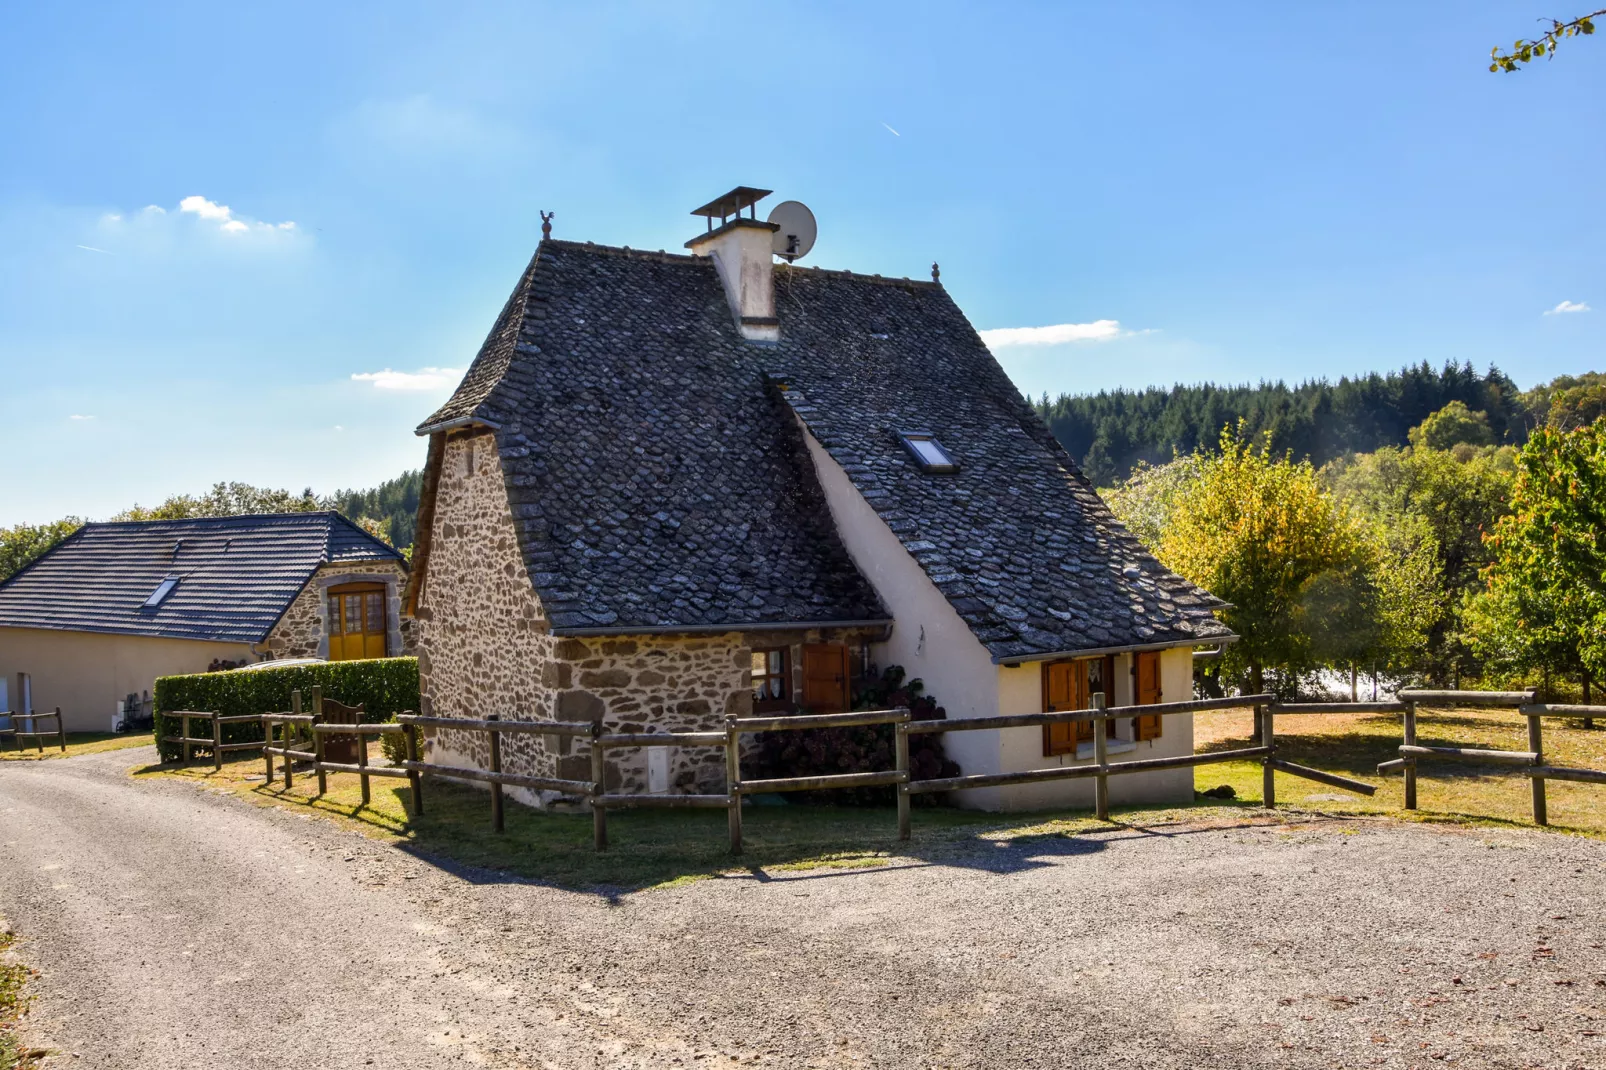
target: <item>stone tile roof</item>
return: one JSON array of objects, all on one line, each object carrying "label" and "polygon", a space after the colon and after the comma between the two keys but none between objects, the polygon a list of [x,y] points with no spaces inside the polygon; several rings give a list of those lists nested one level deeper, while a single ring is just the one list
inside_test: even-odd
[{"label": "stone tile roof", "polygon": [[[544,241],[455,396],[419,430],[470,417],[494,426],[527,566],[559,633],[596,628],[702,626],[882,618],[885,611],[840,544],[792,412],[820,439],[997,659],[1072,650],[1210,640],[1228,634],[1209,612],[1216,600],[1165,570],[1120,527],[998,365],[947,293],[937,284],[783,267],[775,269],[781,344],[753,346],[740,338],[711,260],[549,240]],[[962,463],[958,474],[938,476],[918,471],[896,437],[896,431],[931,431]]]},{"label": "stone tile roof", "polygon": [[[337,512],[311,512],[135,522],[91,523],[0,585],[0,625],[244,643],[261,642],[320,566],[329,563],[401,559],[399,552],[370,536]],[[165,578],[178,577],[177,586],[156,608],[146,610],[143,605]]]}]

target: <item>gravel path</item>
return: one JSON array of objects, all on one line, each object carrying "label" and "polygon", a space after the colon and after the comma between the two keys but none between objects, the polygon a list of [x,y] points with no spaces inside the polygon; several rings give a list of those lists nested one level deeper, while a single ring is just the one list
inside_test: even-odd
[{"label": "gravel path", "polygon": [[62,1050],[49,1064],[104,1068],[337,1068],[773,1066],[780,1067],[1418,1067],[1606,1067],[1606,844],[1546,833],[1440,829],[1375,820],[1218,828],[1169,826],[1003,845],[982,841],[878,869],[747,874],[623,896],[578,893],[444,869],[322,822],[169,781],[130,781],[124,770],[152,752],[130,751],[0,768],[0,909],[21,932],[23,953],[40,969],[32,1039]]}]

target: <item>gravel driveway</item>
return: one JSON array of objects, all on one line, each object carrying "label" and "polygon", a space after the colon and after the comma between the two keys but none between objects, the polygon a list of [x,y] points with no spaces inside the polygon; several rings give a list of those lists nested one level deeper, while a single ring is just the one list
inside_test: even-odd
[{"label": "gravel driveway", "polygon": [[187,782],[129,780],[124,771],[154,752],[128,751],[0,768],[0,908],[23,935],[22,952],[40,969],[32,1039],[61,1049],[51,1064],[109,1068],[582,1067],[736,1066],[821,1067],[1347,1067],[1370,1066],[1606,1067],[1606,844],[1546,834],[1321,819],[1300,825],[1116,828],[1103,834],[969,845],[947,856],[871,869],[744,874],[622,896],[573,892],[445,869],[319,821],[201,791]]}]

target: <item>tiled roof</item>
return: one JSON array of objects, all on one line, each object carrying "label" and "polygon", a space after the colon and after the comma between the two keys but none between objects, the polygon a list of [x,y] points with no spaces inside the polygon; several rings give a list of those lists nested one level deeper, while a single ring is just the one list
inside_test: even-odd
[{"label": "tiled roof", "polygon": [[[136,522],[90,523],[0,586],[0,625],[246,643],[261,642],[322,563],[401,559],[399,553],[334,512],[311,512]],[[165,578],[180,581],[155,609],[143,605]]]},{"label": "tiled roof", "polygon": [[[527,564],[557,630],[876,618],[885,612],[840,545],[792,413],[798,414],[996,658],[1219,638],[1227,633],[1209,610],[1220,602],[1165,570],[1121,528],[938,284],[776,267],[780,345],[758,346],[741,340],[711,260],[545,240],[455,397],[420,429],[469,416],[494,426]],[[961,464],[958,474],[919,472],[897,438],[897,431],[931,431]]]},{"label": "tiled roof", "polygon": [[[559,635],[597,628],[670,628],[886,620],[879,598],[855,568],[835,532],[800,434],[761,375],[765,354],[739,338],[720,283],[709,263],[685,256],[642,253],[546,240],[456,395],[420,429],[470,414],[494,426],[527,568]],[[515,309],[521,317],[516,340],[505,321]]]}]

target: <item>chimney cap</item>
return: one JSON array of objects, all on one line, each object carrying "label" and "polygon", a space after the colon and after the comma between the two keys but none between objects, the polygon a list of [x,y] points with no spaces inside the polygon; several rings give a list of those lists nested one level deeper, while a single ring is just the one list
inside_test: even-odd
[{"label": "chimney cap", "polygon": [[723,219],[740,213],[743,209],[751,207],[774,191],[743,186],[739,186],[703,206],[693,210],[690,214],[711,219],[717,217]]}]

